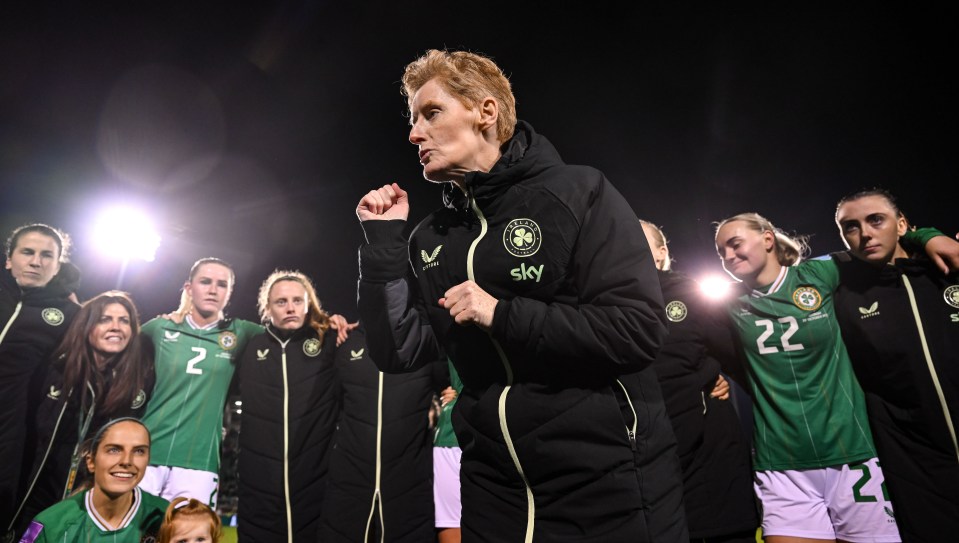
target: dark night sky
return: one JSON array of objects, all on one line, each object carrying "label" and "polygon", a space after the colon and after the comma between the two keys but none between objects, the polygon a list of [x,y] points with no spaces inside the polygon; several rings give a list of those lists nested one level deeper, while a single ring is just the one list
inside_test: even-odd
[{"label": "dark night sky", "polygon": [[660,5],[615,9],[602,2],[471,3],[468,10],[437,2],[330,3],[298,1],[242,7],[243,3],[124,3],[113,9],[77,2],[6,10],[0,28],[0,226],[6,232],[22,222],[45,221],[62,227],[76,238],[75,262],[83,269],[82,300],[116,285],[120,266],[95,253],[89,233],[95,214],[106,204],[128,201],[150,210],[164,239],[154,263],[132,263],[123,280],[147,317],[173,308],[190,262],[214,254],[234,263],[239,279],[230,312],[253,320],[255,287],[274,267],[299,268],[313,277],[326,307],[355,319],[356,248],[363,240],[353,210],[365,191],[393,180],[410,190],[414,222],[439,205],[438,188],[423,182],[415,148],[406,141],[407,127],[398,81],[404,65],[429,48],[463,48],[491,55],[511,77],[520,115],[554,143],[567,162],[593,165],[603,170],[641,216],[664,226],[680,270],[696,275],[722,271],[712,249],[712,222],[740,211],[759,211],[785,230],[810,235],[815,255],[842,248],[831,219],[836,199],[863,186],[881,185],[898,194],[912,221],[956,233],[957,169],[957,14],[954,9],[839,11],[738,10],[725,3],[700,11]]}]

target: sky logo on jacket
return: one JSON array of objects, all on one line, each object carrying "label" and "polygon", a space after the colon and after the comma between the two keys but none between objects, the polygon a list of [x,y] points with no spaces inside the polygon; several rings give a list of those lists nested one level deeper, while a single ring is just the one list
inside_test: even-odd
[{"label": "sky logo on jacket", "polygon": [[528,266],[524,263],[519,267],[510,270],[510,273],[513,278],[513,281],[533,280],[537,283],[539,283],[542,277],[544,265],[534,266]]}]

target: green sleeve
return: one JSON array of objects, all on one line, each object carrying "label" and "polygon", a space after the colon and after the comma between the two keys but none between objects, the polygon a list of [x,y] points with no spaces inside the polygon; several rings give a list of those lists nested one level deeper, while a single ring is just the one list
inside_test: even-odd
[{"label": "green sleeve", "polygon": [[257,335],[265,330],[264,326],[249,321],[243,320],[238,320],[237,322],[243,335],[248,339],[253,336]]},{"label": "green sleeve", "polygon": [[160,325],[159,318],[154,318],[142,325],[141,330],[142,333],[152,336]]},{"label": "green sleeve", "polygon": [[839,281],[839,268],[830,256],[826,256],[800,262],[796,267],[815,278],[820,287],[829,292],[833,291],[838,287]]},{"label": "green sleeve", "polygon": [[908,252],[915,252],[924,250],[926,243],[933,238],[939,236],[945,236],[942,232],[934,228],[918,228],[914,230],[909,230],[901,236],[900,241],[904,249]]}]

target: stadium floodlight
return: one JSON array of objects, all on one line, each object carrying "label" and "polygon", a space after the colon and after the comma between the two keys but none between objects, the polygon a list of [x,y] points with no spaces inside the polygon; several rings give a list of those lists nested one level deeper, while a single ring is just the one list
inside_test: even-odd
[{"label": "stadium floodlight", "polygon": [[734,282],[725,276],[719,275],[710,275],[699,279],[700,289],[703,295],[708,298],[714,300],[722,300],[728,296]]},{"label": "stadium floodlight", "polygon": [[153,262],[161,240],[149,218],[142,211],[129,207],[115,207],[104,210],[99,216],[93,228],[93,238],[96,244],[104,255],[127,262],[136,259]]},{"label": "stadium floodlight", "polygon": [[152,262],[155,258],[161,239],[149,218],[141,211],[131,207],[118,206],[106,209],[99,215],[92,229],[92,238],[101,253],[109,258],[117,259],[122,262],[115,289],[120,289],[129,262],[135,259]]}]

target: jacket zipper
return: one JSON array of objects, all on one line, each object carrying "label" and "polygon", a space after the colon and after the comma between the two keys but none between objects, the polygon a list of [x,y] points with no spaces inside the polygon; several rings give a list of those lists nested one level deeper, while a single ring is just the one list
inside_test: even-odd
[{"label": "jacket zipper", "polygon": [[[47,446],[38,469],[33,478],[19,506],[11,520],[10,524],[7,528],[7,532],[13,530],[16,521],[22,512],[45,466],[59,430],[59,427],[72,394],[72,390],[67,395],[62,406],[50,440]],[[75,472],[71,471],[71,473],[68,477],[68,484],[73,479]]]},{"label": "jacket zipper", "polygon": [[[507,383],[500,395],[498,403],[498,411],[500,427],[509,453],[525,487],[527,498],[527,526],[524,543],[532,543],[535,518],[535,507],[534,498],[531,487],[521,465],[509,432],[506,416],[506,401],[513,382],[513,373],[507,357],[499,343],[490,335],[490,339],[504,367],[506,373]],[[468,196],[469,203],[480,222],[481,228],[480,235],[471,243],[467,257],[467,273],[469,280],[476,282],[474,272],[473,262],[476,247],[486,234],[488,229],[488,225],[484,215],[476,203],[470,189]]]},{"label": "jacket zipper", "polygon": [[[0,344],[2,344],[8,331],[16,320],[22,307],[22,301],[19,301],[16,306],[11,316],[0,333]],[[26,502],[25,498],[20,507],[12,519],[8,531],[11,530],[16,519]],[[31,484],[31,490],[36,481],[36,478]],[[49,454],[49,447],[47,452]],[[59,417],[58,419],[58,425],[59,423]],[[62,417],[62,410],[61,415]]]},{"label": "jacket zipper", "polygon": [[374,516],[378,506],[380,526],[381,526],[381,543],[385,541],[385,529],[382,506],[382,500],[380,484],[381,482],[381,461],[382,427],[383,395],[384,373],[378,371],[377,419],[376,434],[376,451],[374,492],[363,541],[365,542],[369,541],[370,530]]},{"label": "jacket zipper", "polygon": [[635,453],[637,451],[636,432],[637,428],[638,418],[636,411],[629,394],[626,388],[618,378],[616,381],[622,389],[633,416],[632,427],[626,425],[627,436],[629,440],[631,448]]},{"label": "jacket zipper", "polygon": [[938,398],[952,442],[957,459],[959,459],[959,444],[957,444],[957,438],[956,431],[953,425],[951,414],[943,392],[939,378],[929,350],[917,303],[915,297],[911,284],[906,275],[902,274],[901,276],[908,295],[916,326],[922,346],[924,358],[926,362],[930,375],[937,393]]},{"label": "jacket zipper", "polygon": [[0,343],[1,345],[8,331],[14,322],[17,318],[22,307],[22,301],[19,301],[13,313],[0,334]]},{"label": "jacket zipper", "polygon": [[270,334],[281,346],[281,362],[283,386],[283,471],[284,497],[287,525],[287,542],[293,543],[292,510],[291,505],[289,479],[289,394],[286,347],[291,338],[283,341],[267,328],[267,330]]}]

